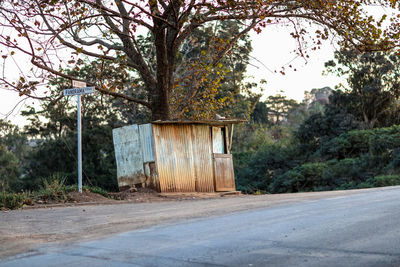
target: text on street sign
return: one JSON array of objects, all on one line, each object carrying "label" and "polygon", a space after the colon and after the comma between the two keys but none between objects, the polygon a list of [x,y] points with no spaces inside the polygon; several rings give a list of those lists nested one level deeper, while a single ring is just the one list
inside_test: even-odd
[{"label": "text on street sign", "polygon": [[67,89],[63,90],[63,92],[64,96],[77,95],[89,94],[94,93],[94,87],[84,87],[80,88],[75,88]]}]

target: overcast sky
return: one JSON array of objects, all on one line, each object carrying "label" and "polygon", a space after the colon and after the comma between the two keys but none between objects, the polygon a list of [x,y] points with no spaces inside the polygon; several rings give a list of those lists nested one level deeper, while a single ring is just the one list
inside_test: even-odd
[{"label": "overcast sky", "polygon": [[[328,42],[323,45],[320,50],[310,52],[310,57],[307,61],[303,58],[298,56],[293,51],[296,47],[295,41],[284,28],[273,27],[264,30],[261,34],[252,33],[251,35],[253,50],[252,56],[254,58],[248,68],[247,74],[255,77],[254,81],[265,79],[267,82],[264,93],[265,96],[276,94],[283,90],[283,94],[298,101],[302,100],[304,95],[304,91],[309,91],[314,88],[321,88],[326,86],[333,87],[344,80],[332,74],[326,75],[322,75],[324,69],[324,63],[329,60],[333,59],[333,53],[337,47]],[[279,73],[282,66],[286,67],[285,76]],[[297,69],[294,71],[287,67],[290,65]]]}]

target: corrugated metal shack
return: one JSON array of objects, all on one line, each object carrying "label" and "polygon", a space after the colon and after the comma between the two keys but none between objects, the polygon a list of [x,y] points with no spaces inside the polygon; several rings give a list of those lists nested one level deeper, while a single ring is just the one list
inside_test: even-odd
[{"label": "corrugated metal shack", "polygon": [[202,192],[235,191],[235,184],[232,159],[230,152],[234,124],[244,121],[240,120],[219,120],[217,121],[157,121],[149,124],[124,126],[113,130],[113,136],[117,168],[118,184],[121,190],[134,186],[150,187],[160,192]]}]

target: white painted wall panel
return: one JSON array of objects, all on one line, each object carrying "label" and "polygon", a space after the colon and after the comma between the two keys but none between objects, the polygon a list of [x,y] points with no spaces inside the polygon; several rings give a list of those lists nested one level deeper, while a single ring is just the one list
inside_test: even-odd
[{"label": "white painted wall panel", "polygon": [[117,168],[117,172],[118,184],[120,188],[126,186],[132,186],[139,183],[143,183],[145,181],[145,177],[143,169],[143,158],[141,145],[139,137],[139,129],[138,125],[129,125],[131,126],[120,127],[122,128],[113,129],[113,136],[114,146]]}]

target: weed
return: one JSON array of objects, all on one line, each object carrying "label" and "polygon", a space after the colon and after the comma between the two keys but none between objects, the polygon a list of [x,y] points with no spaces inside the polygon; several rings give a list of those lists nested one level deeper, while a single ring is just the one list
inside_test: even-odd
[{"label": "weed", "polygon": [[90,191],[90,192],[98,194],[108,198],[109,196],[108,192],[103,189],[99,187],[93,186],[83,186],[83,190]]},{"label": "weed", "polygon": [[66,179],[66,177],[61,175],[57,173],[54,174],[42,180],[43,184],[35,195],[36,197],[42,200],[65,200],[66,196],[64,188]]},{"label": "weed", "polygon": [[29,196],[28,194],[22,193],[10,193],[6,192],[2,191],[4,192],[0,192],[0,209],[17,209],[21,207],[25,204],[30,205],[32,204],[32,200]]}]

